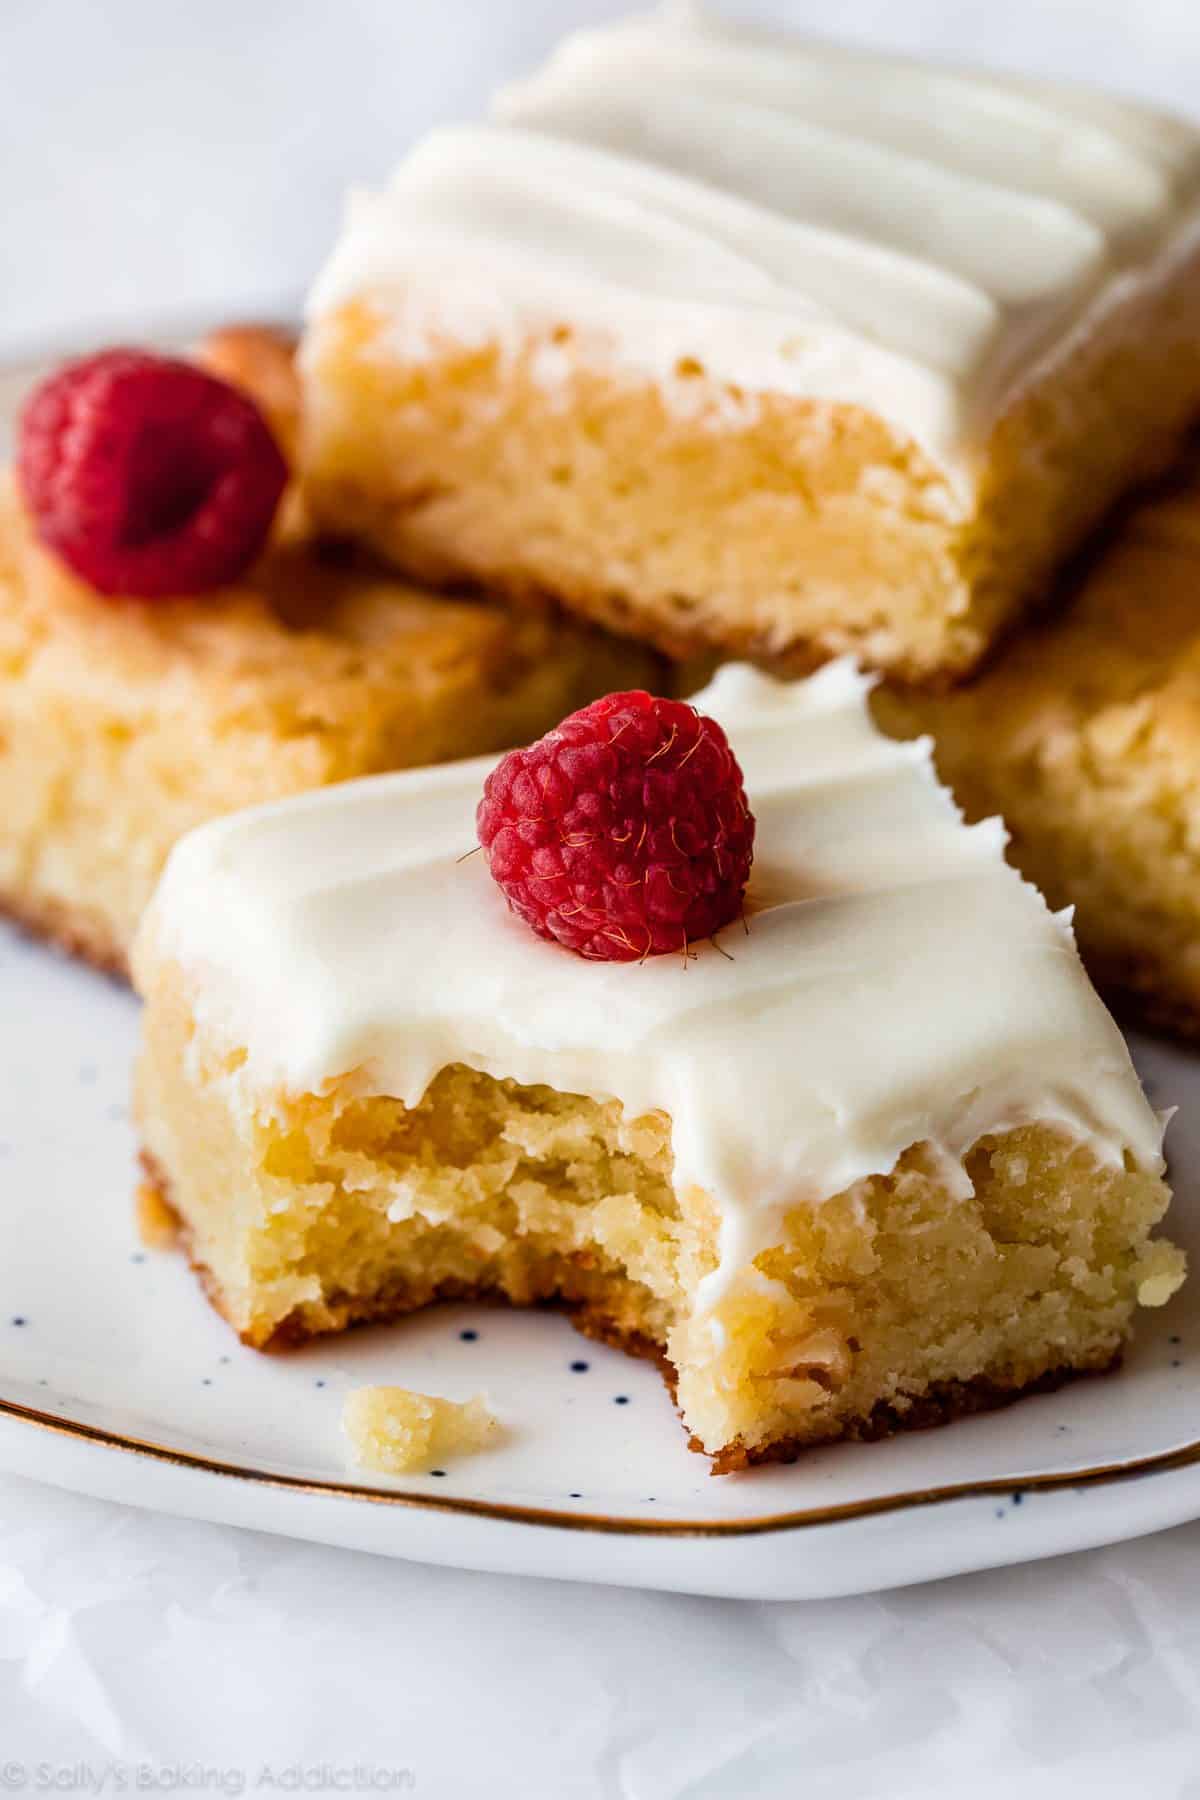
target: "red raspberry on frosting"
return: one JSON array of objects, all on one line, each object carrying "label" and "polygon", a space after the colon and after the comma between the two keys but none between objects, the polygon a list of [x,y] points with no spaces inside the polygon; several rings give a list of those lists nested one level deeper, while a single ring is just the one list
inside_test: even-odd
[{"label": "red raspberry on frosting", "polygon": [[515,912],[535,931],[590,959],[626,961],[680,949],[690,941],[710,936],[740,914],[753,853],[754,823],[744,792],[742,771],[719,724],[684,703],[635,691],[610,695],[575,713],[531,747],[510,752],[489,776],[477,812],[477,830],[492,874]]},{"label": "red raspberry on frosting", "polygon": [[105,594],[150,598],[206,592],[242,574],[262,548],[287,479],[287,466],[257,407],[241,392],[185,361],[117,348],[66,365],[34,390],[19,422],[18,480],[41,540],[94,588]]}]

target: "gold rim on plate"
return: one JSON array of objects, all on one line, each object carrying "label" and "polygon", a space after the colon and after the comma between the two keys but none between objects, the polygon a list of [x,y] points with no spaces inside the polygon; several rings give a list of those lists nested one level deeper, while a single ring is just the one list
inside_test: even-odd
[{"label": "gold rim on plate", "polygon": [[[1001,1477],[944,1484],[838,1504],[737,1519],[685,1520],[560,1511],[549,1508],[382,1488],[354,1482],[305,1478],[232,1463],[108,1430],[0,1398],[0,1415],[73,1440],[145,1457],[159,1463],[290,1492],[485,1518],[502,1522],[629,1536],[731,1538],[810,1528],[959,1500],[1095,1487],[1164,1474],[1200,1463],[1200,1440],[1148,1456],[1068,1472]],[[41,355],[33,352],[0,361],[0,425],[11,421],[17,395],[40,365],[57,352],[49,346]],[[188,332],[178,322],[152,335],[156,344],[177,349],[201,334],[206,322],[200,321]]]},{"label": "gold rim on plate", "polygon": [[304,1478],[236,1464],[107,1430],[10,1401],[0,1400],[0,1415],[79,1441],[143,1456],[160,1463],[291,1492],[459,1514],[506,1522],[617,1535],[671,1537],[741,1537],[834,1524],[901,1510],[960,1500],[1093,1487],[1171,1472],[1200,1463],[1200,1441],[1149,1456],[1067,1472],[1000,1477],[942,1485],[821,1507],[731,1520],[685,1520],[556,1511],[552,1509],[446,1495],[420,1494],[341,1481]]}]

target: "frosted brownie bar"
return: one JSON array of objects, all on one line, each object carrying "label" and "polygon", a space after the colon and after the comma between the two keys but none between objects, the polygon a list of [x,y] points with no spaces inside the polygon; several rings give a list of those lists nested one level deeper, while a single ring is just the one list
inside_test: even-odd
[{"label": "frosted brownie bar", "polygon": [[1181,1253],[1151,1235],[1166,1209],[1160,1122],[1143,1097],[1122,1039],[1085,977],[1067,927],[1005,863],[999,826],[965,827],[932,776],[926,747],[892,744],[870,725],[862,677],[840,662],[792,688],[731,667],[696,701],[728,731],[758,823],[745,930],[640,962],[589,962],[537,936],[508,910],[480,855],[464,858],[489,760],[354,783],[209,825],[177,846],[138,943],[135,978],[146,1003],[137,1110],[147,1158],[216,1304],[248,1344],[272,1346],[466,1294],[567,1302],[585,1328],[661,1357],[691,1438],[723,1471],[831,1439],[931,1422],[1115,1360],[1138,1305],[1163,1302],[1183,1278]]},{"label": "frosted brownie bar", "polygon": [[915,681],[944,681],[970,668],[1043,590],[1056,567],[1122,491],[1163,464],[1200,405],[1200,130],[1148,107],[1073,87],[965,71],[718,24],[688,8],[687,16],[654,15],[568,39],[539,74],[498,97],[491,124],[437,131],[406,158],[382,193],[355,195],[341,238],[312,293],[303,355],[309,420],[306,495],[323,525],[368,539],[406,570],[436,581],[468,577],[517,596],[548,592],[592,618],[680,653],[703,648],[809,665],[844,650]]},{"label": "frosted brownie bar", "polygon": [[1200,454],[1193,451],[1169,486],[1129,513],[1063,594],[1061,608],[1045,625],[1020,634],[976,682],[951,695],[936,697],[880,690],[875,702],[878,719],[898,735],[933,732],[938,769],[973,819],[1000,811],[1011,831],[1010,857],[1056,906],[1073,906],[1080,948],[1095,980],[1123,1013],[1194,1039],[1200,1036]]},{"label": "frosted brownie bar", "polygon": [[[122,971],[136,926],[174,840],[206,819],[257,802],[372,772],[496,750],[533,738],[573,707],[610,689],[655,679],[655,657],[543,611],[514,614],[486,601],[434,595],[357,556],[329,554],[313,543],[289,494],[273,542],[243,580],[211,594],[141,603],[100,595],[38,543],[34,527],[13,486],[0,485],[0,910],[102,965]],[[298,428],[289,351],[268,333],[218,333],[207,349],[211,365],[258,394],[283,443],[290,448]]]}]

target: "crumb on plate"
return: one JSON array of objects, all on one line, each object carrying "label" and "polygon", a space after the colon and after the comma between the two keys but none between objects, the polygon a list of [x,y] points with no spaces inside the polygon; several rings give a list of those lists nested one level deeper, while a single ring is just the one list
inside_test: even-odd
[{"label": "crumb on plate", "polygon": [[409,1472],[454,1455],[469,1454],[496,1440],[500,1426],[481,1395],[461,1403],[392,1386],[369,1386],[350,1391],[344,1404],[342,1423],[354,1460],[361,1466],[393,1474]]}]

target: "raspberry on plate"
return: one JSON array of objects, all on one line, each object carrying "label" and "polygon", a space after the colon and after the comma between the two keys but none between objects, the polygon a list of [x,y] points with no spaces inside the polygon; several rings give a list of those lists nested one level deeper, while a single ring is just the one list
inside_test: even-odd
[{"label": "raspberry on plate", "polygon": [[634,691],[611,694],[574,713],[534,745],[509,753],[488,777],[477,813],[477,831],[491,872],[513,909],[532,929],[589,959],[626,961],[680,949],[693,940],[711,936],[740,914],[753,855],[754,821],[746,800],[742,771],[719,724],[683,702]]},{"label": "raspberry on plate", "polygon": [[35,520],[39,537],[97,592],[147,599],[204,592],[234,581],[254,561],[266,541],[289,471],[262,413],[244,393],[187,362],[129,349],[113,349],[65,365],[34,391],[21,416],[17,464],[21,493]]}]

